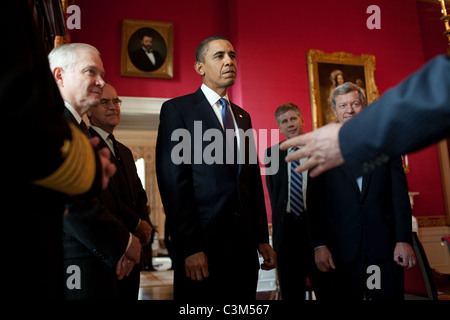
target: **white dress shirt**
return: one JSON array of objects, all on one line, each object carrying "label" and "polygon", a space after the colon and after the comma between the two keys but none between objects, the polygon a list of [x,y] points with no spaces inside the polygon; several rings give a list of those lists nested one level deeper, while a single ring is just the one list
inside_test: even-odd
[{"label": "white dress shirt", "polygon": [[240,136],[234,113],[232,112],[231,105],[229,101],[227,93],[224,97],[220,97],[217,93],[204,84],[202,84],[201,89],[216,115],[223,129],[222,112],[222,107],[219,101],[222,98],[226,99],[228,102],[232,116],[237,139],[237,143],[238,151],[240,150]]}]

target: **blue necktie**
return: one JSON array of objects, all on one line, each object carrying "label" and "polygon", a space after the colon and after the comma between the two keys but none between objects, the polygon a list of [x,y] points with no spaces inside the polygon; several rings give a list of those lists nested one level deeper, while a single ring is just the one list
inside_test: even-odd
[{"label": "blue necktie", "polygon": [[225,130],[230,129],[234,130],[234,125],[232,116],[226,100],[227,99],[222,98],[218,100],[222,107],[222,118],[224,129]]},{"label": "blue necktie", "polygon": [[[300,216],[304,210],[304,204],[302,186],[303,181],[302,174],[295,172],[295,168],[299,165],[299,161],[292,161],[291,164],[291,179],[290,184],[291,182],[290,191],[290,212],[296,216]],[[295,150],[298,148],[294,148],[294,152]]]},{"label": "blue necktie", "polygon": [[[220,98],[219,101],[222,107],[222,120],[225,133],[229,130],[235,130],[233,118],[229,107],[228,106],[227,100],[223,98]],[[236,137],[232,140],[234,141],[228,141],[231,139],[227,139],[227,144],[233,153],[233,158],[234,162],[233,164],[237,165],[237,144]]]}]

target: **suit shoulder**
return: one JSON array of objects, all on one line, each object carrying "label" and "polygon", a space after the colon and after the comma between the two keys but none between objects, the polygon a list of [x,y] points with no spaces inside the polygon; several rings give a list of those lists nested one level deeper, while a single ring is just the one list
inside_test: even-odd
[{"label": "suit shoulder", "polygon": [[174,104],[183,103],[190,102],[188,101],[194,102],[201,98],[199,91],[201,92],[202,91],[198,90],[195,92],[191,93],[175,97],[168,100],[163,103],[163,105],[166,104]]},{"label": "suit shoulder", "polygon": [[266,149],[266,153],[269,154],[276,152],[279,152],[280,150],[280,144],[283,142],[280,142],[271,146]]},{"label": "suit shoulder", "polygon": [[233,103],[232,104],[238,113],[250,118],[251,118],[250,114],[245,110],[241,107]]},{"label": "suit shoulder", "polygon": [[161,111],[164,109],[171,108],[180,109],[180,111],[186,108],[186,105],[193,104],[195,104],[195,93],[190,93],[192,94],[188,94],[170,99],[166,101],[162,104]]},{"label": "suit shoulder", "polygon": [[123,149],[127,151],[128,152],[132,153],[130,148],[129,148],[125,145],[122,143],[118,141],[117,142],[118,146]]}]

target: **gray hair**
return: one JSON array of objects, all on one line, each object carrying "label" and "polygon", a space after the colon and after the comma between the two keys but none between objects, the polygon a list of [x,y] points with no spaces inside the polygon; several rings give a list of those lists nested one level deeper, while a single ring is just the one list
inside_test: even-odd
[{"label": "gray hair", "polygon": [[94,47],[88,44],[84,43],[68,43],[56,47],[50,52],[48,56],[50,67],[52,71],[57,67],[61,67],[66,71],[71,71],[77,62],[78,58],[78,53],[81,51],[90,51],[96,54],[100,55],[100,52]]},{"label": "gray hair", "polygon": [[365,106],[365,95],[363,91],[360,87],[356,85],[351,82],[346,82],[336,87],[332,94],[331,101],[332,108],[336,110],[336,96],[340,95],[344,95],[351,92],[356,91],[359,93],[360,102],[362,106]]}]

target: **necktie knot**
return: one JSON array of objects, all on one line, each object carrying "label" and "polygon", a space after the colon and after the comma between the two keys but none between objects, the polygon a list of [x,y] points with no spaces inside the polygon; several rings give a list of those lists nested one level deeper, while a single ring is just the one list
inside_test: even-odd
[{"label": "necktie knot", "polygon": [[109,134],[108,137],[113,143],[114,144],[116,144],[116,142],[115,138],[113,134]]},{"label": "necktie knot", "polygon": [[120,155],[118,151],[118,147],[117,142],[113,134],[109,134],[108,137],[112,143],[113,147],[113,153],[118,160],[120,160]]},{"label": "necktie knot", "polygon": [[90,138],[91,138],[91,134],[90,134],[87,126],[85,122],[83,121],[85,120],[81,120],[80,124],[79,125],[81,129],[86,135],[87,136]]}]

